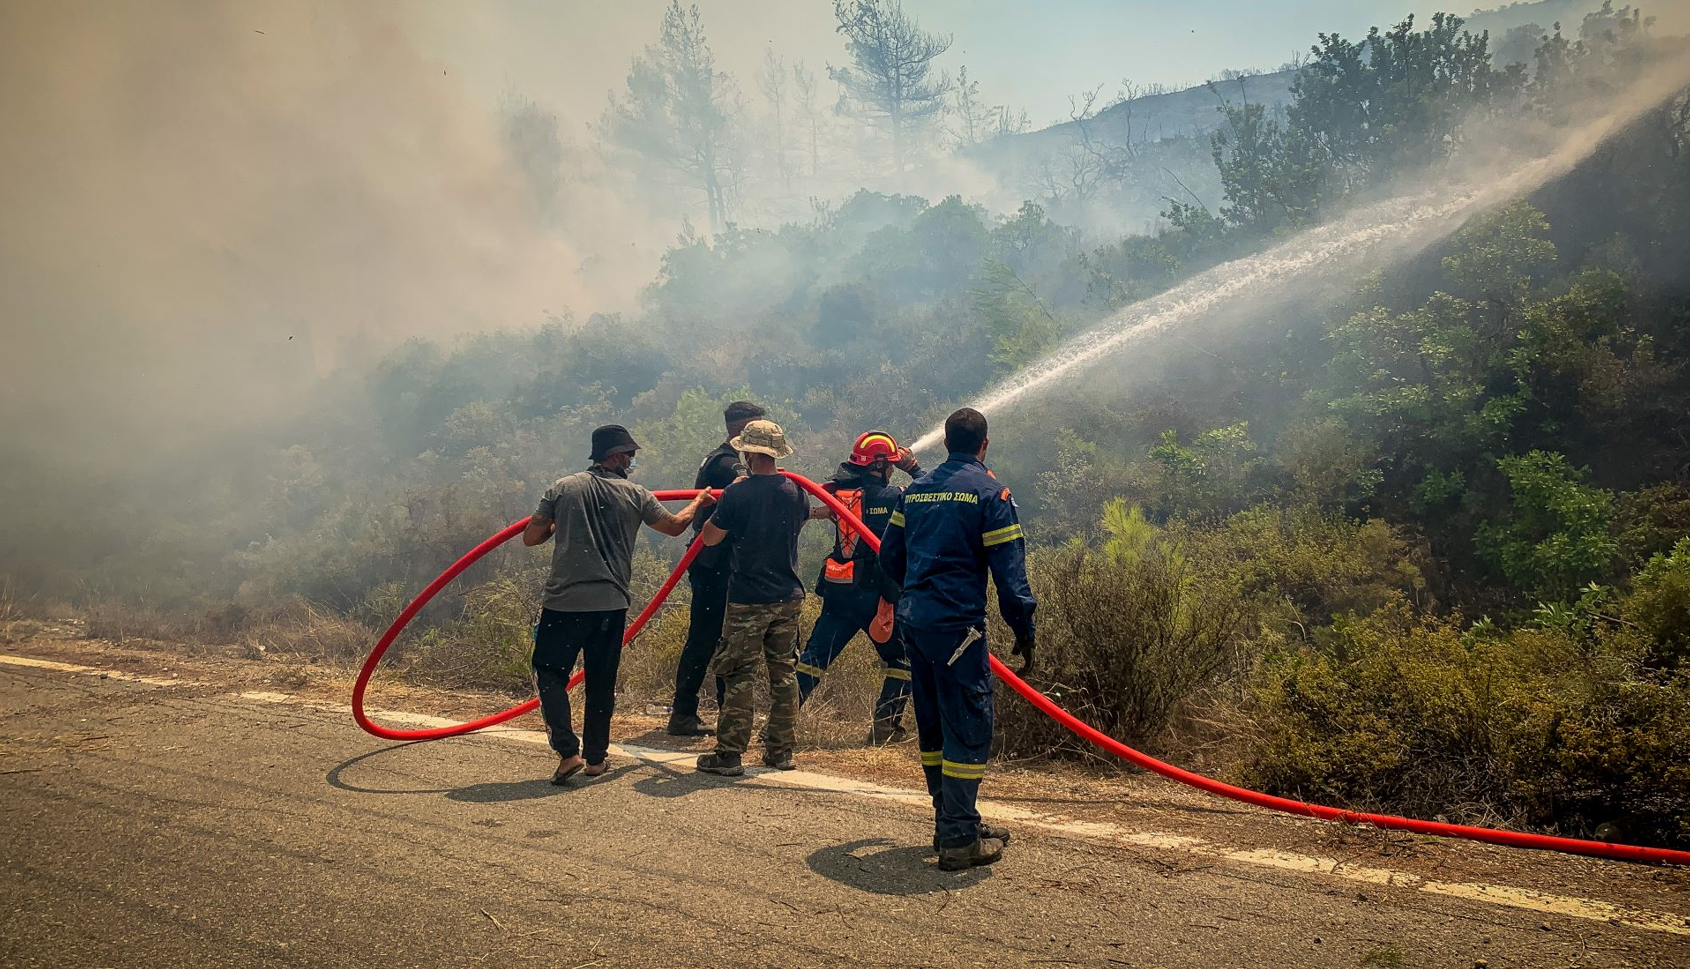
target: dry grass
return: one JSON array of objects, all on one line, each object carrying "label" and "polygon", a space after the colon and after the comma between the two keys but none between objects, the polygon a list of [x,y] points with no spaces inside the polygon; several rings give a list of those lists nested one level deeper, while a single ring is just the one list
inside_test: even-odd
[{"label": "dry grass", "polygon": [[313,664],[361,661],[379,637],[380,631],[374,627],[330,613],[323,612],[303,602],[297,602],[264,621],[241,631],[233,642],[241,654],[249,658],[297,659]]},{"label": "dry grass", "polygon": [[0,587],[0,644],[9,645],[17,641],[21,635],[28,635],[28,631],[19,630],[19,625],[23,621],[9,584]]}]

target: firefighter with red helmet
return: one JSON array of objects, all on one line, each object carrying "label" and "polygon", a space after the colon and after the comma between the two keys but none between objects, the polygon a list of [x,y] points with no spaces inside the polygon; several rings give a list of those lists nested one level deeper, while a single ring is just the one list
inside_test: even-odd
[{"label": "firefighter with red helmet", "polygon": [[[884,676],[868,741],[875,746],[904,739],[906,732],[900,722],[911,688],[909,662],[893,614],[899,588],[881,571],[875,551],[851,527],[836,519],[834,548],[825,560],[815,587],[824,604],[797,665],[801,703],[807,700],[829,666],[859,632],[867,633],[880,658]],[[915,478],[923,473],[914,456],[888,433],[876,430],[859,436],[849,458],[823,487],[851,509],[877,537],[883,532],[904,491],[889,482],[894,467]],[[812,512],[817,517],[834,517],[824,506]]]}]

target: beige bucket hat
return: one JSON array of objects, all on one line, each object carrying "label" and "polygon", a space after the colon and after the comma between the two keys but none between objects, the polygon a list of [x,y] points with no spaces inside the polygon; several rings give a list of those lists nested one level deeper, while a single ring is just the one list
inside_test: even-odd
[{"label": "beige bucket hat", "polygon": [[787,442],[782,429],[778,424],[767,420],[754,420],[747,424],[740,434],[728,443],[736,451],[764,454],[776,458],[783,458],[793,454],[793,449]]}]

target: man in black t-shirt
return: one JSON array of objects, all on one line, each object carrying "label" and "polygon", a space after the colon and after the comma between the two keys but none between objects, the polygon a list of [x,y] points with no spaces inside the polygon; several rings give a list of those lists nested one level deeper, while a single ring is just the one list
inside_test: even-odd
[{"label": "man in black t-shirt", "polygon": [[[676,667],[676,689],[666,733],[673,736],[704,736],[712,732],[698,716],[699,692],[721,639],[731,568],[730,547],[719,545],[702,549],[688,570],[688,580],[691,590],[690,627]],[[723,410],[727,433],[726,441],[703,459],[692,487],[722,490],[749,472],[730,443],[748,423],[764,416],[764,409],[749,401],[734,401]],[[694,532],[700,531],[711,515],[708,507],[693,522]],[[719,676],[714,689],[719,708],[723,699],[724,683]]]},{"label": "man in black t-shirt", "polygon": [[798,533],[809,517],[809,499],[795,483],[780,474],[775,461],[793,453],[777,423],[756,419],[729,443],[746,458],[752,474],[725,490],[702,534],[706,546],[713,547],[732,538],[732,568],[722,642],[714,664],[717,673],[726,683],[717,729],[716,750],[699,758],[698,770],[729,776],[743,774],[742,757],[749,744],[753,717],[753,681],[759,656],[766,664],[772,702],[765,734],[764,765],[791,771],[799,702],[796,666],[800,613],[805,593],[797,572]]}]

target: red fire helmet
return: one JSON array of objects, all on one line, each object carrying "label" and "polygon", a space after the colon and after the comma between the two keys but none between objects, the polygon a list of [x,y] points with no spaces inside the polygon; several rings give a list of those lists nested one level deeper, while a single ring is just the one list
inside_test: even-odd
[{"label": "red fire helmet", "polygon": [[849,460],[852,465],[869,466],[879,461],[891,462],[897,459],[899,448],[894,438],[887,432],[876,430],[861,434],[854,444]]}]

